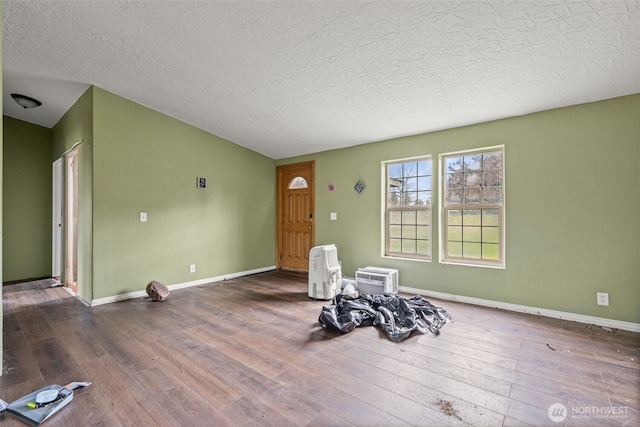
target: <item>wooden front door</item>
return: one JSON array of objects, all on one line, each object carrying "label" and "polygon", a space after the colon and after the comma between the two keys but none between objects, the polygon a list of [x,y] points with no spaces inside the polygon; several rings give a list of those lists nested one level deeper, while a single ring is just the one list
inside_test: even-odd
[{"label": "wooden front door", "polygon": [[315,199],[314,182],[314,162],[306,162],[289,165],[277,166],[278,194],[277,210],[278,226],[277,257],[277,267],[282,269],[302,271],[308,271],[309,258],[309,251],[314,245],[315,238],[314,221],[314,203]]}]

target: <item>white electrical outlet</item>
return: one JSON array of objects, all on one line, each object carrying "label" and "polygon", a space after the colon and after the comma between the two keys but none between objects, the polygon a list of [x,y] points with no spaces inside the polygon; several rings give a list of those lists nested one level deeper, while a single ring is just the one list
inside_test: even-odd
[{"label": "white electrical outlet", "polygon": [[190,273],[195,273],[196,269],[196,268],[195,264],[191,264],[189,268]]},{"label": "white electrical outlet", "polygon": [[147,213],[145,212],[140,212],[139,214],[140,222],[147,222]]},{"label": "white electrical outlet", "polygon": [[602,293],[598,292],[597,295],[597,304],[601,306],[609,306],[609,297],[608,293]]}]

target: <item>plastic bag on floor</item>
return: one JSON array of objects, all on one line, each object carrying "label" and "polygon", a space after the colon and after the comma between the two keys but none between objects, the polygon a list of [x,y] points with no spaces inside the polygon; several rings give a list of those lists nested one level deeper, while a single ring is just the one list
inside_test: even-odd
[{"label": "plastic bag on floor", "polygon": [[332,306],[323,306],[319,319],[319,321],[324,328],[329,327],[342,333],[347,333],[359,326],[367,326],[372,325],[376,317],[376,311],[371,308],[367,301],[359,298],[352,298],[339,294],[333,298]]},{"label": "plastic bag on floor", "polygon": [[391,294],[370,295],[365,293],[355,298],[339,295],[334,298],[332,305],[323,307],[318,320],[323,327],[346,333],[350,332],[357,327],[374,325],[379,327],[391,341],[399,342],[410,336],[415,329],[421,333],[431,333],[438,335],[442,326],[446,323],[453,322],[452,318],[443,308],[435,306],[420,296],[415,296],[407,299]]}]

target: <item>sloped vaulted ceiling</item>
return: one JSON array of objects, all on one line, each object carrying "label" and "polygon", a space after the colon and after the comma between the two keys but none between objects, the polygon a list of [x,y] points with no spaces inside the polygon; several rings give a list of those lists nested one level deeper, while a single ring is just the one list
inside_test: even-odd
[{"label": "sloped vaulted ceiling", "polygon": [[[498,1],[494,0],[442,1],[33,1],[3,1],[4,110],[7,115],[51,127],[87,87],[92,84],[169,115],[271,157],[281,158],[448,128],[640,92],[640,0],[579,1]],[[33,110],[21,110],[9,96],[16,91],[42,100],[43,106]]]}]

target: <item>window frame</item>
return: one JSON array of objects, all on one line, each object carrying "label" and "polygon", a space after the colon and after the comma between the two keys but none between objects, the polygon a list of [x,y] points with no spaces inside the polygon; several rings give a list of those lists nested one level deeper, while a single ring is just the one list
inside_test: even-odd
[{"label": "window frame", "polygon": [[[414,157],[390,160],[382,162],[383,211],[382,220],[382,225],[384,237],[382,251],[384,257],[396,259],[404,259],[430,262],[433,257],[433,213],[434,191],[434,180],[438,178],[434,173],[434,167],[433,160],[431,155],[422,155]],[[424,205],[402,206],[390,206],[390,178],[389,173],[391,165],[407,163],[417,163],[423,161],[427,161],[431,175],[416,175],[416,179],[420,176],[428,176],[431,182],[429,191],[430,195],[430,203]],[[417,242],[426,240],[428,254],[421,254],[408,252],[396,251],[391,250],[390,212],[426,212],[428,220],[428,234],[427,239],[418,239],[416,229],[416,236],[413,240]],[[416,227],[420,225],[416,223]]]},{"label": "window frame", "polygon": [[[506,238],[506,196],[505,149],[504,145],[494,146],[439,154],[438,168],[439,172],[439,218],[438,222],[439,228],[439,262],[443,264],[451,264],[505,269],[506,265]],[[502,152],[501,173],[501,203],[469,203],[447,204],[446,198],[447,188],[446,181],[447,177],[446,160],[451,158],[464,157],[481,154],[493,153],[494,152]],[[498,210],[498,216],[498,252],[498,259],[494,261],[485,259],[460,256],[458,257],[449,255],[449,212],[457,210]],[[482,237],[479,243],[483,245]]]}]

